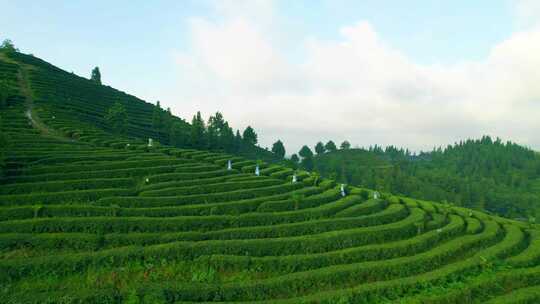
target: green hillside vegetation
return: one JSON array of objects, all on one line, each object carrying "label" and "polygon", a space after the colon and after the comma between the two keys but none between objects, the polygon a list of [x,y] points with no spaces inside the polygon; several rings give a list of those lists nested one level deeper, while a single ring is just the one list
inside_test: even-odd
[{"label": "green hillside vegetation", "polygon": [[511,142],[503,143],[500,139],[492,140],[489,135],[477,140],[467,140],[444,148],[413,155],[409,151],[390,146],[384,149],[376,146],[365,149],[343,149],[330,152],[316,154],[309,163],[302,162],[303,168],[310,168],[320,172],[323,176],[335,178],[341,182],[417,198],[441,202],[450,202],[456,205],[481,210],[486,210],[506,217],[526,219],[540,215],[540,155],[529,149]]},{"label": "green hillside vegetation", "polygon": [[[101,133],[129,138],[147,139],[152,138],[155,143],[174,146],[230,152],[252,158],[275,162],[281,160],[276,155],[257,146],[256,133],[250,126],[246,129],[248,137],[241,137],[239,130],[235,134],[219,111],[205,122],[198,112],[190,123],[172,115],[170,109],[162,109],[159,101],[154,105],[127,94],[95,81],[80,77],[62,70],[36,57],[16,52],[0,52],[8,69],[21,68],[6,80],[16,84],[22,80],[26,83],[31,83],[31,90],[28,92],[31,96],[29,109],[33,115],[40,118],[44,124],[54,127],[61,134],[77,140],[83,137],[91,137]],[[78,126],[76,131],[67,126]],[[24,86],[20,90],[27,90]],[[10,95],[6,99],[15,97]]]},{"label": "green hillside vegetation", "polygon": [[[4,176],[0,178],[0,297],[3,303],[205,303],[480,303],[537,303],[540,296],[540,232],[534,224],[518,222],[455,206],[414,199],[348,186],[343,188],[332,179],[322,179],[316,174],[262,161],[256,161],[225,151],[167,145],[164,133],[150,127],[154,107],[125,94],[62,71],[34,57],[11,52],[0,55],[0,76],[8,85],[7,104],[1,108],[2,125],[0,130],[7,140],[0,149],[4,158]],[[211,134],[196,116],[193,125],[171,118],[195,134]],[[122,119],[127,116],[126,123],[116,127],[107,124],[107,115]],[[257,138],[249,131],[240,138],[252,145]],[[151,135],[160,142],[149,146],[147,139]],[[258,165],[260,176],[254,174]]]}]

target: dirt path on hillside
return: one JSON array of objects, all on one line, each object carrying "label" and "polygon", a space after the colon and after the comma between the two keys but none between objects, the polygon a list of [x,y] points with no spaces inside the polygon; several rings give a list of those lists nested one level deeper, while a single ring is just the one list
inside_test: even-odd
[{"label": "dirt path on hillside", "polygon": [[25,107],[26,105],[25,115],[29,120],[34,128],[38,130],[44,135],[60,140],[72,142],[76,140],[67,137],[53,129],[48,127],[46,124],[41,121],[39,117],[36,113],[34,109],[34,97],[28,79],[28,71],[29,67],[25,67],[24,65],[19,63],[19,70],[17,75],[19,84],[20,92],[25,99]]}]

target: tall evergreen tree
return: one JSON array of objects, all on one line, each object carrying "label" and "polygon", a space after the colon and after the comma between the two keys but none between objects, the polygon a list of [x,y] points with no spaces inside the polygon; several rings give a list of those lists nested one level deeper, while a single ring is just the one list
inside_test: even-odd
[{"label": "tall evergreen tree", "polygon": [[257,137],[258,137],[254,129],[250,126],[247,126],[243,133],[243,138],[244,142],[250,145],[256,145],[258,141]]},{"label": "tall evergreen tree", "polygon": [[303,158],[313,157],[313,153],[311,149],[306,145],[304,145],[300,150],[298,154]]},{"label": "tall evergreen tree", "polygon": [[223,150],[230,152],[235,152],[239,146],[236,142],[235,136],[233,130],[220,112],[216,112],[214,115],[209,117],[207,128],[207,135],[209,147],[212,149],[216,149]]},{"label": "tall evergreen tree", "polygon": [[229,125],[228,122],[225,122],[223,127],[221,131],[221,137],[222,147],[225,151],[230,152],[235,152],[235,136],[233,130]]},{"label": "tall evergreen tree", "polygon": [[224,141],[225,121],[222,114],[220,112],[216,112],[214,115],[209,117],[207,128],[208,142],[210,149],[224,149],[225,143]]},{"label": "tall evergreen tree", "polygon": [[237,130],[234,139],[234,152],[238,152],[241,151],[243,143],[243,139],[241,135],[239,130]]},{"label": "tall evergreen tree", "polygon": [[99,68],[100,67],[96,67],[92,70],[91,79],[91,80],[100,85],[102,84],[101,79],[101,74]]},{"label": "tall evergreen tree", "polygon": [[311,149],[306,145],[305,145],[299,150],[299,155],[302,157],[301,164],[303,168],[309,171],[313,170],[314,165],[313,158],[313,153]]},{"label": "tall evergreen tree", "polygon": [[347,150],[350,149],[351,145],[347,140],[346,140],[342,142],[340,147],[342,151],[343,150]]},{"label": "tall evergreen tree", "polygon": [[196,115],[193,117],[191,127],[191,140],[190,138],[191,143],[194,148],[202,149],[207,148],[207,142],[205,124],[200,112],[198,111]]},{"label": "tall evergreen tree", "polygon": [[331,140],[329,140],[325,145],[325,149],[329,152],[333,152],[337,151],[337,148],[335,143]]},{"label": "tall evergreen tree", "polygon": [[272,146],[272,147],[271,151],[276,154],[279,158],[284,158],[286,152],[282,141],[281,140],[277,140]]},{"label": "tall evergreen tree", "polygon": [[295,153],[291,155],[291,161],[295,162],[293,163],[298,163],[300,160],[297,154]]},{"label": "tall evergreen tree", "polygon": [[318,142],[315,147],[315,151],[317,155],[321,155],[325,153],[326,150],[325,147],[322,142]]},{"label": "tall evergreen tree", "polygon": [[210,116],[210,117],[207,124],[207,137],[208,145],[210,149],[218,149],[219,147],[219,129],[216,125],[214,120],[213,122],[213,116]]}]

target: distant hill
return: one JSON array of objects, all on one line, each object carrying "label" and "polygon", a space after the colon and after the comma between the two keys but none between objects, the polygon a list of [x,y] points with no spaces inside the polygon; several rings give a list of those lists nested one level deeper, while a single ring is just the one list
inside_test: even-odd
[{"label": "distant hill", "polygon": [[380,148],[340,150],[314,157],[314,168],[325,176],[334,176],[342,182],[418,198],[443,202],[448,201],[460,206],[493,212],[504,216],[524,218],[536,215],[540,209],[540,158],[539,154],[525,147],[509,142],[503,143],[500,139],[492,140],[489,135],[477,140],[469,140],[451,145],[445,148],[413,155],[405,150],[392,147],[384,149]]}]

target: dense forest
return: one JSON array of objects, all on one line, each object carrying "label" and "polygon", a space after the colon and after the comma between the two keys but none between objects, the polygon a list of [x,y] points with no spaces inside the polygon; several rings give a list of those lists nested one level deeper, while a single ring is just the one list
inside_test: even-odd
[{"label": "dense forest", "polygon": [[480,139],[464,141],[428,152],[416,154],[391,146],[384,148],[376,146],[365,149],[349,149],[345,148],[328,152],[318,153],[311,157],[304,158],[300,165],[306,167],[312,166],[324,176],[335,178],[342,182],[423,199],[452,203],[461,206],[490,211],[505,216],[515,218],[534,217],[540,209],[540,155],[535,151],[511,142],[503,142],[499,139],[494,140],[487,135]]}]

